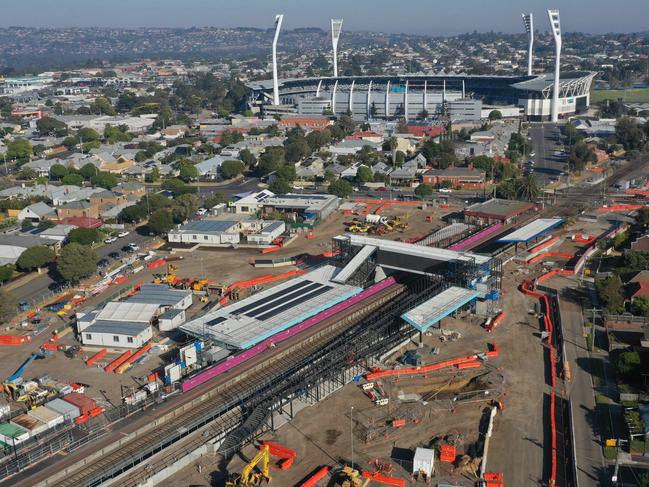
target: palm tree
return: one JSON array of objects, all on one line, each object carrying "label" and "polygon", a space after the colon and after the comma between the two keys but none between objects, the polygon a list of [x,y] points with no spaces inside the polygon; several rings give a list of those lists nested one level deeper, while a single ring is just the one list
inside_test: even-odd
[{"label": "palm tree", "polygon": [[529,201],[535,201],[539,196],[541,191],[535,178],[532,174],[528,174],[521,178],[517,182],[517,194],[519,198]]}]

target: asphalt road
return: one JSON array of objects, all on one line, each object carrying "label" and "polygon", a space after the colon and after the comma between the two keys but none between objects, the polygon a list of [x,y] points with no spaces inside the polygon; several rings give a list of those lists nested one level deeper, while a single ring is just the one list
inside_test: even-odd
[{"label": "asphalt road", "polygon": [[561,133],[557,125],[549,123],[531,124],[528,131],[533,147],[534,156],[529,158],[535,161],[534,170],[534,174],[538,181],[543,185],[548,184],[554,178],[558,178],[561,172],[567,172],[567,166],[565,159],[555,155],[556,150],[563,149]]},{"label": "asphalt road", "polygon": [[[53,294],[51,288],[57,283],[50,272],[37,277],[28,282],[23,285],[16,288],[11,291],[20,300],[25,300],[31,304],[38,304],[44,296]],[[129,243],[134,243],[141,247],[151,240],[150,236],[131,231],[129,235],[119,239],[115,242],[103,245],[97,249],[97,254],[99,259],[106,257],[110,252],[121,251],[122,247]]]}]

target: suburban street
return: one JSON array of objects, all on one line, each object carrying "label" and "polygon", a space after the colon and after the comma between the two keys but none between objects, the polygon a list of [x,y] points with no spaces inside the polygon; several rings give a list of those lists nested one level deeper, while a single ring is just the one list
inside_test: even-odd
[{"label": "suburban street", "polygon": [[549,123],[541,123],[539,124],[530,124],[529,129],[534,155],[531,159],[535,162],[534,169],[534,173],[540,184],[546,184],[550,182],[552,178],[558,178],[562,172],[566,170],[565,160],[555,155],[555,151],[564,146],[560,143],[560,130],[557,125]]}]

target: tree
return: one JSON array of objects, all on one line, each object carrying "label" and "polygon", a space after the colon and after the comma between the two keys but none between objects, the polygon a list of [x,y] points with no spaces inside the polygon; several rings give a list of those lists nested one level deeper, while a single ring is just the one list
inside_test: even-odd
[{"label": "tree", "polygon": [[73,242],[63,247],[57,263],[57,269],[60,275],[67,281],[77,281],[82,278],[89,276],[96,272],[97,266],[97,255],[94,249],[88,246]]},{"label": "tree", "polygon": [[634,119],[627,117],[623,117],[617,120],[615,131],[615,135],[616,141],[620,144],[622,144],[627,151],[632,150],[639,150],[644,146],[646,135]]},{"label": "tree", "polygon": [[616,372],[622,376],[626,376],[630,375],[641,365],[640,356],[638,352],[622,352],[618,357],[615,363]]},{"label": "tree", "polygon": [[77,132],[77,136],[78,140],[84,143],[95,141],[101,141],[101,135],[95,130],[91,128],[82,128]]},{"label": "tree", "polygon": [[199,175],[197,168],[193,165],[188,163],[183,165],[180,170],[179,174],[179,178],[185,182],[189,182],[198,179]]},{"label": "tree", "polygon": [[269,189],[272,192],[276,194],[285,194],[290,192],[291,188],[290,183],[284,179],[278,177],[270,184]]},{"label": "tree", "polygon": [[568,163],[571,170],[579,172],[583,170],[589,162],[596,162],[596,157],[594,153],[584,141],[577,141],[571,148],[568,158]]},{"label": "tree", "polygon": [[160,172],[158,167],[156,165],[151,171],[151,172],[146,175],[146,180],[149,182],[155,182],[159,180],[160,178]]},{"label": "tree", "polygon": [[373,174],[372,169],[364,165],[360,165],[362,166],[359,166],[357,172],[357,176],[358,180],[362,183],[373,181]]},{"label": "tree", "polygon": [[4,283],[10,280],[12,277],[14,273],[15,269],[14,265],[10,264],[5,264],[7,265],[0,266],[0,283]]},{"label": "tree", "polygon": [[7,145],[6,158],[11,160],[15,159],[18,163],[22,163],[27,162],[33,153],[32,146],[28,140],[24,139],[17,139],[12,141]]},{"label": "tree", "polygon": [[306,139],[302,136],[286,144],[285,149],[285,157],[286,161],[291,162],[297,162],[309,156],[312,152],[310,147]]},{"label": "tree", "polygon": [[139,204],[126,207],[122,209],[118,216],[118,220],[122,222],[129,223],[138,223],[146,218],[147,214],[147,210]]},{"label": "tree", "polygon": [[86,180],[90,180],[94,177],[99,173],[99,169],[93,164],[89,163],[87,163],[79,170],[79,174]]},{"label": "tree", "polygon": [[32,180],[37,178],[38,177],[38,173],[33,169],[28,167],[24,167],[17,173],[16,177],[19,179],[24,180]]},{"label": "tree", "polygon": [[535,178],[531,173],[517,180],[516,185],[517,191],[517,196],[522,199],[528,201],[535,201],[538,197],[541,191]]},{"label": "tree", "polygon": [[16,263],[18,268],[24,271],[30,271],[44,266],[54,261],[56,256],[54,250],[46,246],[35,246],[27,249],[21,254]]},{"label": "tree", "polygon": [[490,121],[500,120],[503,118],[502,113],[498,110],[493,110],[489,113],[488,117]]},{"label": "tree", "polygon": [[173,226],[173,220],[171,212],[167,209],[161,209],[157,210],[150,216],[148,224],[150,231],[156,235],[160,235],[168,232]]},{"label": "tree", "polygon": [[70,231],[67,237],[67,241],[85,245],[91,245],[100,241],[102,237],[101,233],[97,229],[89,228],[83,228],[79,227],[81,228],[76,228]]},{"label": "tree", "polygon": [[276,173],[279,178],[283,179],[289,183],[295,180],[297,177],[295,166],[291,165],[283,165],[278,169]]},{"label": "tree", "polygon": [[200,202],[198,196],[194,194],[182,194],[174,199],[172,207],[172,215],[175,222],[180,223],[193,217],[200,206]]},{"label": "tree", "polygon": [[61,182],[65,185],[70,185],[81,186],[83,183],[84,179],[80,174],[76,173],[69,173],[62,178]]},{"label": "tree", "polygon": [[257,162],[257,160],[253,153],[248,149],[242,149],[239,154],[239,158],[245,163],[248,168],[253,167]]},{"label": "tree", "polygon": [[64,166],[60,164],[55,164],[50,167],[49,173],[50,179],[56,180],[60,180],[61,179],[68,174],[68,169]]},{"label": "tree", "polygon": [[402,165],[405,161],[405,155],[403,151],[396,151],[395,154],[395,163],[398,165]]},{"label": "tree", "polygon": [[633,302],[634,314],[638,314],[649,318],[649,297],[641,296],[634,299]]},{"label": "tree", "polygon": [[110,101],[105,97],[97,97],[94,102],[90,106],[91,112],[96,114],[113,116],[116,115],[116,112]]},{"label": "tree", "polygon": [[220,168],[221,174],[224,179],[230,179],[235,177],[242,173],[245,168],[245,164],[241,161],[235,160],[227,160],[222,163]]},{"label": "tree", "polygon": [[68,135],[68,129],[66,124],[54,118],[48,116],[44,116],[36,122],[36,128],[39,135],[44,136],[53,135],[51,136],[62,137]]},{"label": "tree", "polygon": [[6,323],[15,315],[17,310],[18,300],[14,294],[8,291],[0,290],[0,321]]},{"label": "tree", "polygon": [[622,281],[619,275],[613,275],[604,280],[596,279],[595,284],[600,298],[608,311],[612,313],[620,313],[624,311],[624,289]]},{"label": "tree", "polygon": [[107,172],[99,171],[92,179],[93,185],[104,188],[110,190],[118,184],[119,180],[117,176],[113,174]]},{"label": "tree", "polygon": [[330,184],[328,189],[329,193],[337,196],[341,198],[346,198],[350,196],[353,192],[353,188],[351,184],[347,181],[343,179],[339,179],[334,181]]},{"label": "tree", "polygon": [[206,208],[211,208],[226,201],[225,195],[219,192],[215,192],[204,199],[203,206]]},{"label": "tree", "polygon": [[189,186],[183,181],[179,179],[175,178],[170,178],[172,179],[167,179],[162,182],[161,187],[162,189],[167,190],[173,192],[175,196],[187,193],[195,192],[195,190]]},{"label": "tree", "polygon": [[638,225],[645,226],[649,225],[649,208],[645,207],[639,209],[635,220]]},{"label": "tree", "polygon": [[259,158],[258,169],[261,175],[265,175],[275,171],[284,163],[285,149],[280,146],[272,146],[266,148]]},{"label": "tree", "polygon": [[421,184],[415,188],[415,194],[422,199],[424,199],[428,196],[432,195],[433,191],[433,189],[430,185],[426,184]]},{"label": "tree", "polygon": [[126,131],[122,131],[119,127],[114,127],[107,124],[104,129],[104,137],[106,141],[110,144],[114,144],[118,142],[127,142],[132,140],[132,135]]}]

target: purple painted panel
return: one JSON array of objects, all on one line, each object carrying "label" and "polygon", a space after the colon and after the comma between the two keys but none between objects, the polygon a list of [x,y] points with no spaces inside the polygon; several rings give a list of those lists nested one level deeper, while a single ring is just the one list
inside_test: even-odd
[{"label": "purple painted panel", "polygon": [[482,239],[494,233],[499,230],[503,227],[503,223],[497,223],[453,245],[448,248],[449,250],[458,251],[462,251]]},{"label": "purple painted panel", "polygon": [[182,391],[187,392],[213,378],[234,368],[270,348],[275,344],[282,342],[340,312],[345,310],[359,302],[379,292],[395,283],[395,279],[390,277],[374,285],[349,299],[342,302],[292,327],[273,336],[249,349],[228,358],[223,362],[213,366],[195,376],[188,379],[182,383]]}]

